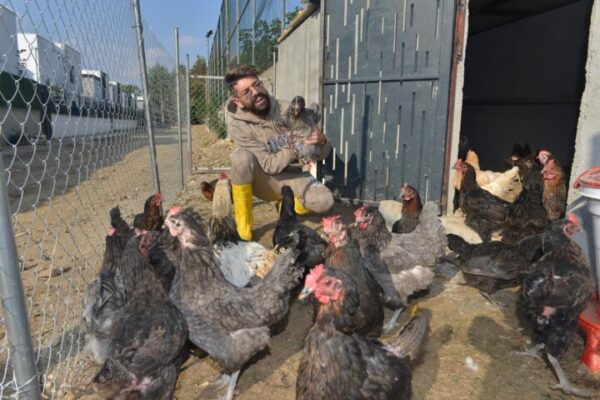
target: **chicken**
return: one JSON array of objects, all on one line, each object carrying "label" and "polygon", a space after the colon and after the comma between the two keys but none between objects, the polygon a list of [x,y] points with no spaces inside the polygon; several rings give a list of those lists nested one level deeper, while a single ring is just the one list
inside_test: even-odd
[{"label": "chicken", "polygon": [[228,281],[239,287],[243,287],[249,284],[253,284],[266,276],[272,268],[278,256],[276,250],[269,249],[257,242],[240,240],[233,215],[233,205],[230,200],[231,188],[227,174],[221,173],[220,178],[215,187],[212,205],[212,214],[209,220],[208,236],[213,244],[214,251],[219,266]]},{"label": "chicken", "polygon": [[168,229],[164,229],[160,233],[155,245],[150,249],[148,258],[153,270],[162,284],[165,291],[168,293],[175,275],[176,265],[179,261],[179,242],[169,234]]},{"label": "chicken", "polygon": [[514,143],[512,153],[510,157],[506,161],[507,164],[511,166],[517,166],[517,162],[524,159],[529,158],[534,158],[529,144],[527,143],[523,145],[519,143]]},{"label": "chicken", "polygon": [[[512,202],[517,198],[521,191],[522,187],[519,175],[519,168],[516,166],[504,172],[485,171],[479,169],[479,161],[475,151],[468,150],[465,162],[474,168],[478,185],[483,189],[496,196],[508,202]],[[457,170],[455,174],[454,183],[455,189],[460,192],[464,175],[464,170]]]},{"label": "chicken", "polygon": [[397,233],[410,233],[415,229],[419,221],[419,218],[423,208],[420,197],[417,190],[405,183],[400,190],[400,196],[402,199],[402,215],[401,219],[395,222],[392,227],[392,232]]},{"label": "chicken", "polygon": [[139,250],[135,254],[130,253],[131,275],[137,278],[132,284],[132,290],[126,305],[115,322],[110,334],[106,361],[94,379],[100,386],[112,391],[111,398],[172,399],[184,352],[184,347],[187,336],[187,328],[182,314],[170,301],[160,282],[142,253],[147,254],[147,248],[151,247],[154,240],[151,236],[159,233],[149,234],[145,232],[132,239]]},{"label": "chicken", "polygon": [[387,230],[382,216],[375,207],[362,207],[355,211],[356,225],[352,232],[358,242],[367,268],[373,275],[385,293],[385,305],[396,311],[384,327],[388,331],[394,327],[403,309],[407,304],[408,297],[414,293],[428,288],[434,277],[434,272],[430,269],[444,253],[447,243],[447,239],[435,203],[427,202],[424,207],[419,223],[413,232],[406,234],[391,233]]},{"label": "chicken", "polygon": [[226,375],[231,374],[226,399],[231,400],[240,370],[251,357],[268,346],[269,340],[269,327],[281,321],[289,311],[290,293],[297,285],[304,271],[295,262],[305,243],[304,233],[300,231],[293,234],[274,250],[279,254],[272,269],[261,282],[251,288],[240,288],[227,281],[213,252],[212,245],[205,233],[205,228],[200,217],[189,209],[172,208],[167,215],[166,223],[171,234],[179,239],[181,250],[181,258],[171,290],[170,297],[186,318],[189,331],[189,338],[196,346],[205,351],[219,363]]},{"label": "chicken", "polygon": [[124,305],[123,294],[117,290],[115,282],[115,273],[122,258],[127,241],[134,235],[128,224],[122,218],[118,207],[114,207],[110,212],[111,227],[105,239],[105,249],[99,275],[88,284],[84,293],[83,306],[83,327],[85,335],[85,347],[94,362],[101,364],[105,361],[108,343],[108,336],[118,314]]},{"label": "chicken", "polygon": [[540,150],[537,157],[543,166],[542,172],[543,178],[543,205],[546,210],[548,219],[554,221],[563,218],[565,212],[567,199],[566,176],[564,170],[560,164],[548,150]]},{"label": "chicken", "polygon": [[281,202],[280,215],[273,237],[273,245],[275,246],[293,232],[301,230],[307,235],[307,246],[308,254],[302,256],[307,267],[311,268],[318,264],[324,263],[324,259],[323,254],[327,244],[314,230],[300,223],[297,217],[294,206],[294,194],[290,186],[284,185],[281,190],[282,198]]},{"label": "chicken", "polygon": [[455,168],[463,174],[463,178],[461,188],[459,200],[460,206],[465,214],[465,224],[475,230],[484,242],[491,240],[492,233],[501,229],[507,218],[510,208],[510,203],[499,198],[482,189],[477,183],[475,179],[475,171],[472,166],[458,159]]},{"label": "chicken", "polygon": [[158,231],[162,229],[163,221],[161,210],[163,199],[161,194],[157,192],[157,193],[149,197],[144,204],[144,212],[134,216],[134,220],[133,224],[134,228],[148,231],[153,230]]},{"label": "chicken", "polygon": [[218,178],[209,182],[203,181],[200,184],[200,190],[203,195],[208,201],[212,201],[213,199],[214,191]]},{"label": "chicken", "polygon": [[534,235],[523,239],[514,246],[500,241],[486,242],[478,244],[469,244],[458,235],[448,234],[448,247],[459,256],[457,262],[468,284],[477,288],[486,293],[491,293],[508,286],[519,284],[522,278],[529,270],[532,263],[542,256],[542,234]]},{"label": "chicken", "polygon": [[325,233],[328,237],[330,242],[325,252],[325,264],[328,269],[340,269],[352,276],[361,295],[361,302],[353,316],[353,331],[362,336],[378,337],[381,333],[384,316],[382,300],[383,293],[381,288],[370,272],[367,270],[357,242],[352,238],[348,229],[343,223],[338,216],[322,218],[322,222]]},{"label": "chicken", "polygon": [[123,252],[123,248],[119,238],[115,233],[115,228],[111,228],[105,240],[106,244],[100,274],[89,283],[85,292],[83,306],[84,310],[83,317],[83,325],[85,336],[85,347],[95,363],[100,364],[105,362],[108,343],[108,337],[116,317],[124,304],[124,300],[115,287],[114,274]]},{"label": "chicken", "polygon": [[423,315],[418,315],[410,320],[393,343],[384,347],[378,340],[364,338],[355,333],[349,333],[348,325],[353,320],[352,316],[360,305],[362,298],[353,278],[341,269],[336,270],[324,269],[320,265],[307,276],[302,296],[312,294],[318,302],[318,310],[315,322],[306,339],[303,355],[299,365],[296,383],[296,400],[394,399],[409,400],[412,395],[412,375],[409,363],[417,357],[427,336],[429,327],[428,318]]},{"label": "chicken", "polygon": [[299,162],[306,165],[319,159],[321,150],[317,145],[304,143],[304,139],[308,139],[317,126],[321,118],[320,110],[318,104],[313,104],[310,108],[306,108],[305,99],[300,96],[296,96],[291,102],[284,116],[284,120],[285,128],[291,132],[294,150]]},{"label": "chicken", "polygon": [[573,214],[569,214],[566,220],[557,220],[552,223],[552,228],[544,235],[543,242],[544,256],[531,267],[531,271],[523,282],[522,293],[529,316],[534,328],[536,346],[527,353],[534,354],[543,349],[560,383],[555,388],[576,396],[592,397],[571,385],[559,362],[560,357],[565,353],[577,330],[579,314],[583,311],[596,289],[589,262],[581,249],[570,237],[580,228],[579,221]]},{"label": "chicken", "polygon": [[533,168],[523,177],[523,190],[515,202],[510,206],[510,210],[505,224],[502,228],[502,240],[507,243],[511,244],[515,244],[523,238],[543,232],[548,225],[548,221],[545,209],[542,202],[542,178],[541,171],[537,168]]}]

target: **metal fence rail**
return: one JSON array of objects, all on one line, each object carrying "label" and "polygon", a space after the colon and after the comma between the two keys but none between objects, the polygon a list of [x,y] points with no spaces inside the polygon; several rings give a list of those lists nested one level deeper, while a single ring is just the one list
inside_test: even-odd
[{"label": "metal fence rail", "polygon": [[[0,248],[2,255],[0,296],[3,302],[0,337],[0,398],[19,395],[35,399],[38,385],[45,398],[62,398],[75,387],[87,384],[95,368],[83,350],[83,337],[80,327],[83,295],[86,285],[97,272],[102,256],[109,209],[118,204],[127,220],[142,209],[144,200],[153,192],[152,170],[156,167],[163,180],[162,191],[168,202],[180,191],[182,164],[187,175],[191,170],[191,162],[183,162],[178,143],[178,127],[188,132],[187,84],[182,78],[177,89],[176,62],[148,29],[143,32],[148,76],[148,96],[143,96],[136,27],[140,27],[134,16],[134,8],[129,0],[88,1],[84,0],[63,0],[26,1],[0,0],[0,176],[0,223]],[[156,147],[156,164],[150,160],[146,110],[154,128]],[[27,358],[33,359],[39,377],[31,376]],[[32,346],[27,355],[27,328],[29,324]],[[19,303],[25,306],[26,314],[19,310]]]}]

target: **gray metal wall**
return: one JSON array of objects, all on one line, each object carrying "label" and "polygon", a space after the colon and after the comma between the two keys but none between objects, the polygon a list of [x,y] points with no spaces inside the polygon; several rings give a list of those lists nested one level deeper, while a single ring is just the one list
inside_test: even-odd
[{"label": "gray metal wall", "polygon": [[454,20],[454,0],[343,0],[333,1],[325,1],[325,52],[323,97],[325,130],[336,148],[321,170],[329,185],[338,197],[376,201],[397,196],[399,188],[405,181],[418,189],[422,197],[437,201],[441,199],[444,164],[450,68]]}]

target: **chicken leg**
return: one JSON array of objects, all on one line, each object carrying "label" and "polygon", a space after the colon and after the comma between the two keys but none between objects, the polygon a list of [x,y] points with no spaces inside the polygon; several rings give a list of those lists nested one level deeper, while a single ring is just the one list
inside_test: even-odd
[{"label": "chicken leg", "polygon": [[591,394],[586,393],[575,387],[571,384],[567,377],[558,360],[554,357],[551,354],[547,353],[547,357],[557,376],[559,380],[558,384],[551,388],[555,390],[558,389],[562,390],[565,394],[569,394],[575,396],[586,398],[592,398]]},{"label": "chicken leg", "polygon": [[238,378],[239,378],[240,370],[237,370],[229,376],[229,381],[227,391],[225,396],[222,400],[232,400],[234,395],[235,390]]},{"label": "chicken leg", "polygon": [[393,315],[392,316],[389,320],[385,322],[384,327],[383,325],[384,332],[388,332],[392,330],[395,327],[398,320],[404,308],[400,308],[396,310],[395,310]]}]

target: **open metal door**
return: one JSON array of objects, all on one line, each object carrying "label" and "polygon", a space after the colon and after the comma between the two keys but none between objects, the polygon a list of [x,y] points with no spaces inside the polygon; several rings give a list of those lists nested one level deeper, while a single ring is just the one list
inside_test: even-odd
[{"label": "open metal door", "polygon": [[439,202],[442,195],[448,116],[448,103],[454,27],[455,0],[330,0],[324,2],[325,20],[325,47],[323,81],[323,121],[326,133],[332,141],[334,150],[321,171],[337,197],[367,201],[377,201],[396,197],[403,182],[407,182],[419,190],[422,198]]}]

